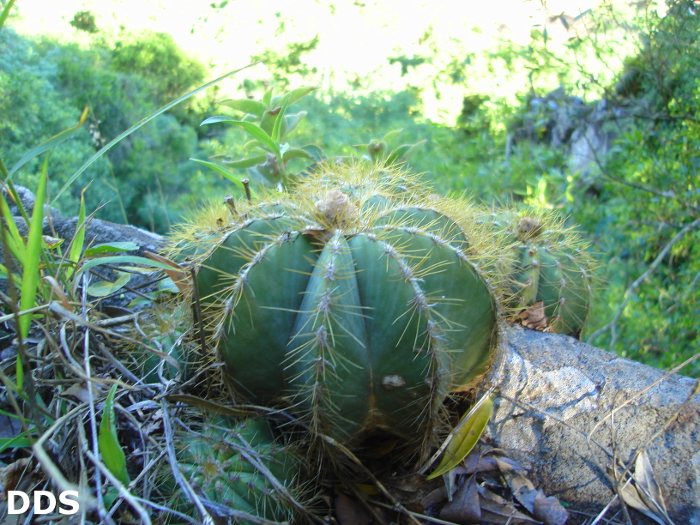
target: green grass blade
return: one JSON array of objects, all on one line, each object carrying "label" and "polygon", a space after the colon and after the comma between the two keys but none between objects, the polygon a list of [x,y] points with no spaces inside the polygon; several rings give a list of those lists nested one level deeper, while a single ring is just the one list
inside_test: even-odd
[{"label": "green grass blade", "polygon": [[34,158],[49,150],[71,138],[79,131],[87,119],[89,112],[87,106],[83,111],[77,125],[71,128],[69,128],[55,135],[30,151],[11,168],[6,180],[10,180],[13,175],[23,166],[28,162]]},{"label": "green grass blade", "polygon": [[23,433],[11,438],[4,438],[0,439],[0,453],[4,452],[8,448],[19,448],[28,447],[32,446],[32,441],[24,437],[24,433]]},{"label": "green grass blade", "polygon": [[85,251],[84,255],[86,258],[104,254],[106,253],[125,252],[139,250],[139,245],[133,242],[129,241],[127,242],[116,242],[93,245]]},{"label": "green grass blade", "polygon": [[21,361],[20,352],[18,352],[16,360],[16,384],[19,392],[23,390],[24,382],[24,369]]},{"label": "green grass blade", "polygon": [[9,0],[8,4],[5,7],[0,15],[0,29],[2,28],[5,22],[9,15],[9,13],[15,3],[16,0]]},{"label": "green grass blade", "polygon": [[[35,303],[37,289],[40,280],[39,265],[42,257],[43,239],[43,207],[46,195],[48,164],[48,154],[43,165],[38,187],[27,240],[26,255],[23,267],[23,275],[21,289],[20,310],[27,310],[33,307]],[[27,338],[31,321],[31,315],[23,315],[18,319],[21,338]]]},{"label": "green grass blade", "polygon": [[130,479],[127,470],[125,455],[119,443],[117,433],[113,403],[117,387],[115,383],[111,388],[105,401],[102,419],[100,425],[98,440],[98,444],[101,456],[105,465],[108,469],[125,487],[129,485]]},{"label": "green grass blade", "polygon": [[222,167],[214,163],[202,160],[191,158],[191,160],[208,167],[220,174],[231,181],[243,190],[245,189],[243,183],[241,182],[241,178]]},{"label": "green grass blade", "polygon": [[81,193],[81,197],[78,218],[77,217],[76,230],[72,242],[69,254],[69,260],[74,263],[78,262],[81,256],[84,245],[84,241],[86,232],[86,227],[85,220],[86,216],[84,195],[85,189]]},{"label": "green grass blade", "polygon": [[9,234],[7,238],[8,247],[10,251],[17,259],[23,265],[26,258],[26,248],[22,237],[13,219],[8,204],[0,191],[0,215],[4,220],[4,226]]},{"label": "green grass blade", "polygon": [[439,465],[426,479],[429,480],[446,473],[459,464],[469,453],[475,446],[482,434],[493,412],[493,393],[486,393],[460,421],[451,434],[451,440],[446,447]]},{"label": "green grass blade", "polygon": [[184,95],[164,106],[125,131],[107,144],[97,152],[78,169],[54,196],[51,205],[54,205],[58,199],[75,181],[87,168],[119,142],[129,135],[171,108],[200,92],[233,75],[256,64],[257,62],[230,72]]},{"label": "green grass blade", "polygon": [[10,412],[0,409],[0,416],[11,417],[9,418],[19,419],[23,419],[23,416],[15,414],[14,412]]}]

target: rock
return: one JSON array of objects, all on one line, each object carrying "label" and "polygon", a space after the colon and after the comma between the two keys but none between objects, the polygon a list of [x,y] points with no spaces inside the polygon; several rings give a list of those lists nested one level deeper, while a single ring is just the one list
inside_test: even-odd
[{"label": "rock", "polygon": [[[97,244],[120,242],[134,242],[140,248],[131,253],[141,255],[146,251],[156,252],[164,243],[164,237],[133,226],[114,223],[97,219],[92,219],[86,229],[85,246]],[[48,236],[60,238],[70,241],[74,236],[77,224],[77,217],[64,218],[59,211],[45,204],[44,211],[43,233]],[[5,187],[2,194],[10,206],[10,211],[21,234],[26,235],[28,228],[17,206],[9,196]],[[16,185],[15,189],[28,216],[32,216],[35,200],[35,195],[25,187]]]},{"label": "rock", "polygon": [[676,374],[667,377],[664,371],[625,359],[565,336],[534,331],[518,327],[508,327],[503,330],[503,342],[496,365],[487,382],[487,386],[495,385],[498,400],[488,431],[488,440],[531,471],[529,475],[537,487],[577,508],[597,512],[612,500],[616,494],[604,471],[613,465],[613,455],[627,465],[641,447],[648,453],[654,476],[663,494],[670,517],[678,524],[700,524],[700,449],[697,444],[700,433],[700,395],[693,396],[696,380]]},{"label": "rock", "polygon": [[604,99],[585,104],[581,98],[568,95],[561,87],[541,97],[535,96],[529,99],[527,107],[511,129],[512,143],[527,141],[546,144],[551,147],[562,150],[566,157],[568,166],[571,171],[580,175],[578,183],[581,187],[588,187],[594,184],[615,137],[622,133],[627,123],[634,117],[648,110],[642,102],[632,107],[622,100]]},{"label": "rock", "polygon": [[[86,229],[85,246],[119,242],[132,242],[138,245],[138,249],[128,253],[132,255],[139,255],[143,256],[146,251],[155,252],[159,251],[164,243],[164,237],[133,226],[114,223],[97,219],[92,219]],[[51,225],[45,226],[44,233],[68,240],[73,238],[77,224],[77,217],[53,220]]]},{"label": "rock", "polygon": [[[26,213],[30,218],[33,212],[34,204],[36,199],[34,193],[25,187],[16,185],[15,188],[16,193],[19,198]],[[8,204],[12,215],[17,217],[21,215],[19,208],[8,194],[7,188],[2,188],[3,196]],[[59,211],[54,208],[44,204],[44,215],[53,219],[58,219],[62,217]]]}]

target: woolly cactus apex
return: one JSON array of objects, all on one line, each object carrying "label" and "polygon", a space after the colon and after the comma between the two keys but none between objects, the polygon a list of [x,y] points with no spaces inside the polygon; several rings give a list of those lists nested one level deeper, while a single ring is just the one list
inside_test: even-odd
[{"label": "woolly cactus apex", "polygon": [[[519,317],[529,326],[578,337],[582,330],[590,309],[592,289],[592,259],[587,250],[587,245],[578,234],[563,225],[562,219],[551,213],[546,214],[532,210],[522,211],[508,210],[486,215],[485,221],[495,228],[495,234],[510,239],[513,251],[517,254],[515,266],[505,270],[511,280],[511,291],[507,302],[514,317]],[[538,308],[541,304],[543,312],[544,317],[538,314]]]},{"label": "woolly cactus apex", "polygon": [[495,340],[496,314],[491,285],[483,278],[470,238],[450,216],[458,208],[441,199],[428,199],[428,192],[402,171],[365,165],[348,165],[331,167],[291,190],[288,197],[273,204],[256,205],[234,220],[199,261],[197,284],[211,346],[216,348],[237,391],[244,399],[257,404],[282,402],[294,407],[316,434],[324,434],[346,443],[357,443],[366,433],[381,429],[408,439],[425,439],[437,423],[444,396],[476,382],[490,365]]},{"label": "woolly cactus apex", "polygon": [[[178,465],[181,474],[199,496],[223,506],[249,515],[259,520],[236,519],[235,523],[246,524],[258,523],[260,518],[270,521],[279,522],[291,520],[294,514],[296,492],[295,488],[302,463],[301,458],[288,447],[281,446],[275,443],[269,423],[262,419],[249,419],[239,422],[231,418],[217,417],[207,417],[197,433],[180,431],[175,440]],[[194,504],[187,499],[169,474],[164,484],[164,492],[171,492],[169,504],[174,508],[188,515],[194,515]]]}]

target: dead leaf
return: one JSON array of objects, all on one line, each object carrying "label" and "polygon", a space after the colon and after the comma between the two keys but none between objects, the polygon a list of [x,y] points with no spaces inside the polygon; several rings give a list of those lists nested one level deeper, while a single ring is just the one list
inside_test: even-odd
[{"label": "dead leaf", "polygon": [[502,472],[503,476],[517,501],[531,513],[534,514],[535,504],[538,493],[533,484],[528,479],[521,475],[510,471]]},{"label": "dead leaf", "polygon": [[190,291],[192,284],[189,272],[184,268],[174,261],[155,253],[144,251],[145,255],[150,259],[172,267],[172,270],[164,269],[163,270],[166,274],[173,282],[182,294],[186,294]]},{"label": "dead leaf", "polygon": [[62,286],[58,283],[56,279],[51,276],[44,276],[43,279],[45,281],[49,284],[53,292],[60,301],[63,307],[67,309],[71,308],[70,304]]},{"label": "dead leaf", "polygon": [[413,473],[415,474],[393,477],[382,480],[384,485],[392,494],[397,501],[404,505],[408,505],[416,503],[427,508],[424,504],[424,501],[427,496],[438,489],[442,491],[443,496],[434,501],[430,500],[430,506],[444,501],[447,497],[444,481],[441,478],[430,481],[425,480],[425,475]]},{"label": "dead leaf", "polygon": [[[84,403],[89,403],[90,399],[89,393],[85,383],[81,382],[82,383],[75,383],[68,388],[60,394],[62,397],[66,397],[70,396],[74,397],[80,401]],[[91,382],[90,386],[92,393],[93,399],[100,396],[101,392],[97,385]]]},{"label": "dead leaf", "polygon": [[447,491],[444,486],[435,489],[430,492],[420,500],[420,504],[425,510],[437,504],[447,500]]},{"label": "dead leaf", "polygon": [[556,497],[546,497],[542,491],[538,491],[534,503],[534,513],[535,518],[541,521],[546,525],[564,525],[570,516]]},{"label": "dead leaf", "polygon": [[363,507],[343,493],[337,493],[337,494],[334,500],[335,512],[336,517],[341,525],[369,525],[371,517]]},{"label": "dead leaf", "polygon": [[459,524],[478,524],[481,520],[481,508],[479,494],[479,487],[474,476],[470,476],[467,480],[454,495],[453,499],[444,506],[439,515],[440,519]]},{"label": "dead leaf", "polygon": [[332,234],[329,230],[319,229],[306,229],[301,232],[302,235],[310,237],[314,240],[324,244],[328,242],[332,236]]},{"label": "dead leaf", "polygon": [[42,235],[43,240],[47,247],[51,249],[58,248],[64,241],[64,239],[60,238],[58,238],[46,235]]},{"label": "dead leaf", "polygon": [[514,471],[523,471],[527,470],[526,468],[516,461],[503,455],[505,453],[500,449],[492,449],[490,453],[496,461],[501,472]]},{"label": "dead leaf", "polygon": [[538,521],[517,510],[512,502],[506,500],[497,494],[482,486],[478,486],[482,515],[481,522],[502,525],[509,523],[539,523]]},{"label": "dead leaf", "polygon": [[631,479],[626,482],[620,489],[620,495],[625,503],[662,525],[674,525],[667,513],[661,490],[654,478],[651,464],[645,451],[641,451],[637,456],[635,464],[635,472]]},{"label": "dead leaf", "polygon": [[4,501],[8,492],[16,489],[24,474],[30,466],[31,462],[31,458],[22,458],[4,467],[0,468],[0,483],[2,498]]},{"label": "dead leaf", "polygon": [[545,331],[548,326],[547,318],[545,314],[544,301],[539,301],[534,304],[519,314],[517,318],[521,320],[523,326],[530,329],[541,331]]},{"label": "dead leaf", "polygon": [[634,478],[641,496],[643,500],[650,508],[667,517],[667,511],[661,489],[654,477],[652,467],[646,451],[642,450],[637,456],[635,464],[635,471]]},{"label": "dead leaf", "polygon": [[485,472],[498,470],[499,468],[495,458],[490,455],[485,455],[489,451],[485,451],[483,447],[477,446],[470,452],[464,460],[464,466],[459,466],[454,470],[459,474],[469,474]]}]

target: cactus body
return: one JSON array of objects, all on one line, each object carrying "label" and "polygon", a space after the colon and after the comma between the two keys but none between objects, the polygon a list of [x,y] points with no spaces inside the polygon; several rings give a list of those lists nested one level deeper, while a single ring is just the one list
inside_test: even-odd
[{"label": "cactus body", "polygon": [[511,284],[511,292],[507,302],[516,315],[541,301],[550,331],[579,337],[590,309],[592,288],[591,269],[591,258],[586,249],[586,245],[577,234],[563,226],[561,220],[549,215],[511,211],[502,211],[495,214],[487,215],[485,220],[491,223],[495,230],[494,234],[509,238],[515,257],[515,265],[507,270]]},{"label": "cactus body", "polygon": [[[203,424],[200,432],[196,434],[186,433],[176,436],[178,467],[183,476],[199,495],[215,503],[270,521],[287,521],[293,516],[292,505],[278,487],[282,486],[291,493],[301,465],[301,459],[289,450],[274,443],[272,432],[268,423],[261,419],[250,419],[240,422],[227,418],[208,418]],[[179,492],[170,477],[166,482],[166,487],[175,492],[170,504],[181,512],[192,515],[195,507]],[[261,472],[257,465],[263,465],[269,473]],[[242,520],[235,523],[248,524],[253,520]]]},{"label": "cactus body", "polygon": [[422,438],[430,431],[445,395],[472,383],[487,370],[493,352],[496,315],[492,291],[476,267],[468,237],[439,201],[430,201],[415,191],[394,195],[378,170],[358,174],[347,168],[329,179],[326,173],[294,190],[289,198],[272,205],[253,207],[237,218],[202,259],[196,281],[212,343],[217,349],[238,392],[249,401],[260,404],[283,401],[297,408],[316,433],[326,434],[343,442],[352,442],[368,431],[383,429],[400,436]]}]

